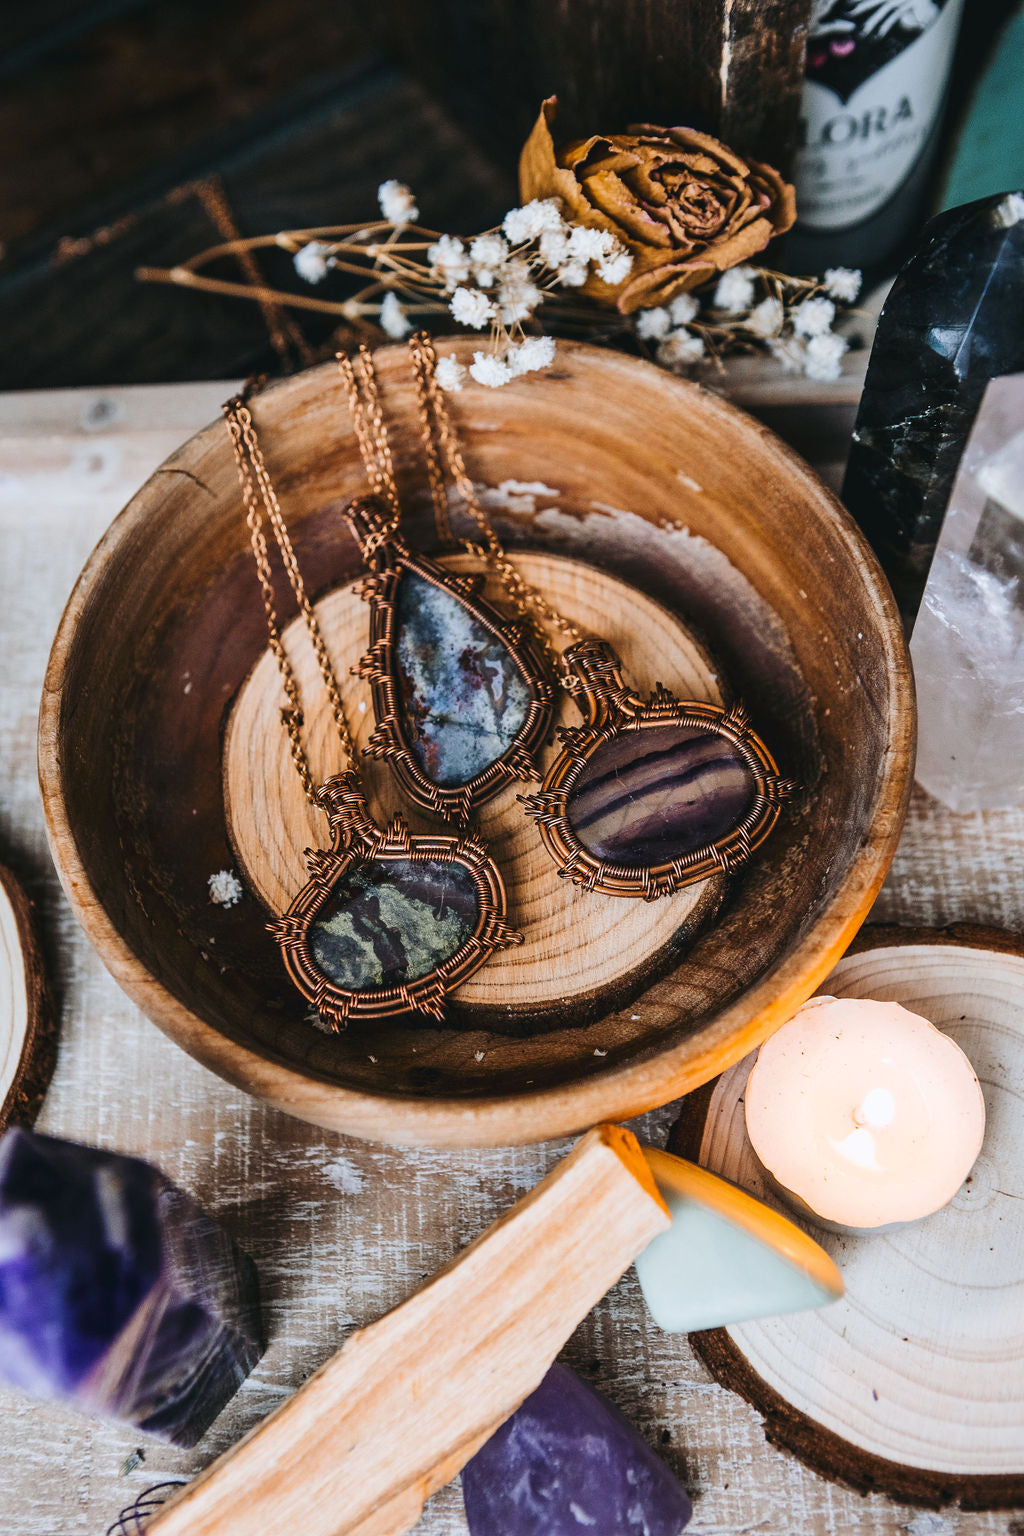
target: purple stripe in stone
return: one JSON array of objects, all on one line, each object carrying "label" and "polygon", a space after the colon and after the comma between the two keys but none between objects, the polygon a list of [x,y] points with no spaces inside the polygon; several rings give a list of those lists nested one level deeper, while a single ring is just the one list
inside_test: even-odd
[{"label": "purple stripe in stone", "polygon": [[569,822],[583,846],[601,860],[643,868],[662,864],[725,838],[752,811],[757,791],[754,776],[737,747],[722,735],[693,727],[672,725],[624,732],[596,750],[569,796],[567,810]]}]

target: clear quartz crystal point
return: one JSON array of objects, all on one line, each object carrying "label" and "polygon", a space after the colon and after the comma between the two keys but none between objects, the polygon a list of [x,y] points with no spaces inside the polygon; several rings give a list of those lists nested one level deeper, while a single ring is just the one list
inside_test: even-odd
[{"label": "clear quartz crystal point", "polygon": [[989,382],[954,484],[911,642],[919,704],[918,780],[926,790],[958,813],[1024,805],[1024,373],[998,378]]}]

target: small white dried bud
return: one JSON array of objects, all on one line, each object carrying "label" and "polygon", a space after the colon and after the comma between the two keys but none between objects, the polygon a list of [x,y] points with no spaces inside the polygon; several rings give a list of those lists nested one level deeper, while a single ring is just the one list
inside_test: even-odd
[{"label": "small white dried bud", "polygon": [[597,272],[601,280],[615,287],[626,279],[633,267],[633,255],[623,247],[610,255],[598,265]]},{"label": "small white dried bud", "polygon": [[498,312],[504,325],[513,325],[529,318],[544,299],[544,293],[533,281],[528,262],[509,262],[499,275]]},{"label": "small white dried bud", "polygon": [[835,305],[826,297],[814,297],[806,300],[795,308],[793,313],[794,329],[797,335],[809,337],[822,335],[830,330],[835,314]]},{"label": "small white dried bud", "polygon": [[469,368],[469,373],[479,384],[493,388],[500,387],[509,382],[513,376],[510,368],[500,357],[479,351],[474,354],[474,361]]},{"label": "small white dried bud", "polygon": [[396,340],[402,339],[413,329],[397,296],[393,291],[388,291],[382,301],[379,320],[380,325],[385,334]]},{"label": "small white dried bud", "polygon": [[418,220],[419,212],[414,196],[407,185],[395,179],[390,179],[380,184],[378,191],[378,201],[383,218],[396,226],[403,226]]},{"label": "small white dried bud", "polygon": [[574,225],[569,238],[569,249],[573,256],[588,261],[600,261],[611,255],[619,243],[611,232],[582,225]]},{"label": "small white dried bud", "polygon": [[553,338],[546,336],[529,337],[518,346],[509,348],[506,354],[506,361],[513,375],[516,376],[548,367],[553,362],[555,354],[555,342]]},{"label": "small white dried bud", "polygon": [[859,294],[862,282],[862,273],[858,270],[841,267],[827,269],[824,275],[824,284],[829,297],[839,302],[846,303],[853,303]]},{"label": "small white dried bud", "polygon": [[588,280],[588,264],[580,258],[568,262],[559,267],[557,275],[560,285],[567,287],[580,287]]},{"label": "small white dried bud", "polygon": [[495,306],[481,291],[460,286],[454,291],[448,308],[458,323],[474,329],[480,329],[495,316]]},{"label": "small white dried bud", "polygon": [[713,302],[717,308],[734,313],[748,309],[753,302],[755,291],[754,274],[749,267],[738,266],[725,271],[720,278],[715,290]]},{"label": "small white dried bud", "polygon": [[470,257],[475,266],[490,269],[500,266],[509,255],[509,247],[507,242],[500,234],[494,232],[475,237],[470,246]]},{"label": "small white dried bud", "polygon": [[313,240],[302,247],[294,254],[293,263],[297,274],[307,282],[317,284],[325,278],[332,263],[330,259],[332,247],[324,242]]},{"label": "small white dried bud", "polygon": [[768,348],[785,372],[802,372],[806,359],[806,344],[797,337],[769,338]]},{"label": "small white dried bud", "polygon": [[646,340],[659,340],[665,336],[671,327],[671,317],[668,309],[663,307],[655,307],[639,311],[636,317],[635,328],[637,336]]},{"label": "small white dried bud", "polygon": [[546,230],[541,235],[539,241],[539,253],[542,261],[550,269],[555,270],[569,258],[569,240],[565,230]]},{"label": "small white dried bud", "polygon": [[777,298],[767,297],[751,310],[744,323],[746,329],[755,335],[764,339],[778,335],[782,328],[784,320],[784,306]]},{"label": "small white dried bud", "polygon": [[534,200],[521,207],[514,208],[506,214],[502,227],[512,245],[517,246],[537,238],[546,230],[563,230],[564,224],[561,209],[561,200],[556,197],[542,200]]},{"label": "small white dried bud", "polygon": [[208,880],[209,900],[214,904],[225,907],[231,907],[241,900],[245,890],[236,874],[226,869],[210,875]]},{"label": "small white dried bud", "polygon": [[439,358],[436,363],[435,376],[439,387],[446,392],[453,393],[461,391],[468,372],[465,366],[459,363],[453,353],[447,356]]},{"label": "small white dried bud", "polygon": [[685,330],[679,330],[669,333],[659,344],[656,355],[658,361],[661,365],[677,371],[684,370],[700,360],[704,354],[704,343],[701,337]]},{"label": "small white dried bud", "polygon": [[699,312],[700,306],[699,300],[692,293],[683,293],[671,301],[668,307],[668,312],[673,326],[685,326],[695,318]]},{"label": "small white dried bud", "polygon": [[439,240],[427,249],[427,262],[441,280],[446,292],[451,290],[470,276],[470,261],[463,242],[455,236],[442,235]]},{"label": "small white dried bud", "polygon": [[807,343],[804,368],[805,376],[820,381],[831,381],[839,378],[841,373],[841,361],[849,346],[847,339],[833,332],[829,332],[813,336]]}]

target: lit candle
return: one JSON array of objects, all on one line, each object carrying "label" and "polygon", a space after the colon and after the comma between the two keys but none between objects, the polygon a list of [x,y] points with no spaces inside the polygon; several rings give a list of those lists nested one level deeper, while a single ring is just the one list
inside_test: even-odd
[{"label": "lit candle", "polygon": [[976,1074],[961,1048],[927,1020],[893,1002],[815,997],[762,1046],[745,1088],[746,1128],[753,1149],[782,1194],[799,1209],[830,1228],[870,1231],[922,1218],[947,1204],[969,1173],[981,1149],[985,1120],[984,1100]]}]

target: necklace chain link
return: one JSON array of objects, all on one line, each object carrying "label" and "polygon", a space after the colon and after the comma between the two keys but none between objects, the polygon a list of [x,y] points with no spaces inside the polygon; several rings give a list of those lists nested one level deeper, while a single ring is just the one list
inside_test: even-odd
[{"label": "necklace chain link", "polygon": [[269,557],[260,500],[270,522],[288,579],[307,629],[327,695],[348,771],[356,773],[356,749],[345,718],[341,691],[314,609],[308,597],[286,523],[261,450],[250,409],[242,397],[234,397],[224,408],[237,464],[247,522],[265,610],[269,644],[276,659],[288,703],[281,716],[289,737],[291,755],[308,801],[319,806],[317,792],[301,737],[303,713],[297,680],[284,646],[276,611]]}]

